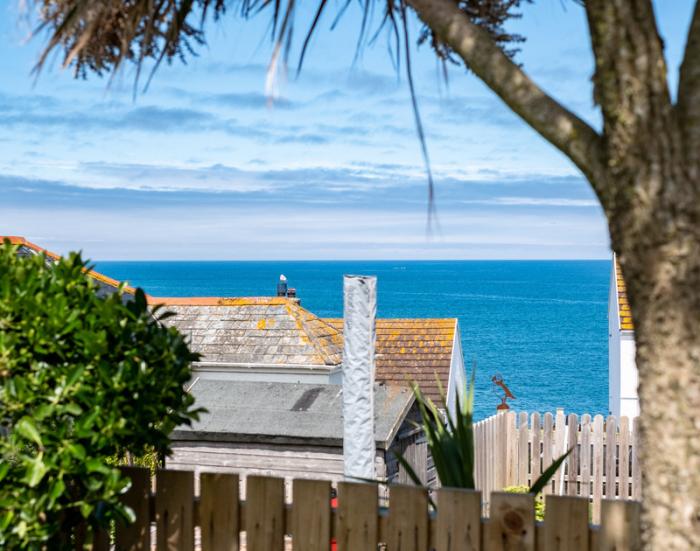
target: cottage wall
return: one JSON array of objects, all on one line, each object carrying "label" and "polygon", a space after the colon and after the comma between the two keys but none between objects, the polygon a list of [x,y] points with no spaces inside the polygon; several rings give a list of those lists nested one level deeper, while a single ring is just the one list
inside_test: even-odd
[{"label": "cottage wall", "polygon": [[[248,475],[261,475],[278,477],[286,479],[288,496],[291,489],[291,479],[296,478],[306,478],[336,482],[343,480],[343,455],[341,446],[313,446],[276,443],[272,444],[201,441],[177,441],[173,443],[173,455],[165,461],[168,469],[195,471],[196,477],[202,472],[220,472],[235,473],[244,477]],[[384,478],[386,471],[384,450],[378,449],[375,460],[375,464],[378,478]]]}]

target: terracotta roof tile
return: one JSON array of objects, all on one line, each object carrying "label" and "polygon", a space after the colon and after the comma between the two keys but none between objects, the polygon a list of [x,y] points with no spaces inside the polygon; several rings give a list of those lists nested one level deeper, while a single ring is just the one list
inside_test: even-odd
[{"label": "terracotta roof tile", "polygon": [[618,310],[621,330],[634,330],[630,308],[626,290],[626,285],[622,275],[622,270],[616,257],[614,257],[614,263],[615,277],[617,292],[617,296]]},{"label": "terracotta roof tile", "polygon": [[[35,254],[44,253],[49,258],[55,260],[59,259],[60,255],[47,250],[27,240],[23,237],[17,236],[0,236],[0,243],[7,239],[12,245],[19,245],[19,254]],[[122,282],[111,278],[93,270],[86,270],[87,274],[99,284],[110,288],[116,290]],[[133,295],[136,289],[126,286],[123,291]]]},{"label": "terracotta roof tile", "polygon": [[[436,375],[446,393],[447,390],[457,319],[376,319],[376,379],[385,383],[404,385],[413,380],[418,383],[423,393],[434,401],[439,402],[440,397],[436,379]],[[342,335],[343,319],[326,319],[327,323],[335,326]]]}]

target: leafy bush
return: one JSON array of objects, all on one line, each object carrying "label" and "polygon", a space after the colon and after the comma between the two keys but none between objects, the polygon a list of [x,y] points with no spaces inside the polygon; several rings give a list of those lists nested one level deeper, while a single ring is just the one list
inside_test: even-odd
[{"label": "leafy bush", "polygon": [[96,528],[108,526],[113,519],[128,519],[132,513],[117,502],[129,482],[114,464],[114,458],[130,453],[137,457],[155,452],[161,456],[169,452],[169,433],[175,426],[197,418],[193,397],[183,390],[190,376],[190,362],[196,359],[180,333],[161,324],[147,306],[145,295],[140,290],[128,301],[121,291],[99,298],[94,281],[85,275],[86,265],[77,253],[53,263],[43,255],[17,256],[17,248],[7,243],[0,246],[0,548],[66,548],[74,546],[79,533],[87,533],[88,541]]}]

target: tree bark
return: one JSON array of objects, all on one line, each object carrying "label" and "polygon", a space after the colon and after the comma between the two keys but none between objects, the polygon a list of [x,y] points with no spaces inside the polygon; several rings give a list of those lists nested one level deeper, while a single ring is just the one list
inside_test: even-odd
[{"label": "tree bark", "polygon": [[679,84],[679,104],[674,107],[668,91],[663,45],[656,27],[651,0],[587,0],[585,4],[595,59],[594,96],[603,113],[604,127],[600,136],[542,91],[506,57],[482,30],[469,21],[452,0],[407,0],[426,24],[463,59],[464,63],[540,134],[569,156],[588,178],[607,215],[613,250],[617,251],[627,286],[635,327],[639,377],[641,448],[643,487],[643,540],[647,549],[700,549],[700,82],[700,5],[695,10]]}]

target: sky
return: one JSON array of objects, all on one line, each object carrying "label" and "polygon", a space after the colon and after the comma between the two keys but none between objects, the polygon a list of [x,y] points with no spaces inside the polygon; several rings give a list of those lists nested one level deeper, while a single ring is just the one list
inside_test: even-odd
[{"label": "sky", "polygon": [[[265,14],[245,22],[232,10],[220,21],[206,24],[207,45],[197,49],[197,56],[159,68],[148,90],[133,95],[134,70],[127,68],[114,79],[92,77],[79,81],[56,60],[37,77],[31,73],[43,43],[41,36],[27,40],[32,26],[16,0],[0,0],[0,235],[21,235],[59,254],[78,249],[94,260],[203,259],[223,260],[268,259],[562,259],[609,258],[606,221],[591,189],[572,163],[507,109],[475,76],[458,66],[451,67],[447,84],[440,77],[435,57],[427,46],[412,46],[413,72],[435,180],[437,222],[428,233],[427,178],[416,133],[405,72],[394,68],[385,32],[356,56],[356,42],[361,13],[354,2],[333,31],[331,13],[322,19],[298,78],[295,70],[302,31],[309,20],[308,3],[297,14],[297,36],[287,77],[278,79],[275,101],[265,96],[265,78],[273,47]],[[516,59],[541,87],[598,129],[601,118],[591,99],[593,63],[583,9],[571,0],[538,0],[522,8],[523,17],[507,26],[527,39]],[[655,3],[660,30],[665,41],[670,85],[674,91],[693,4],[693,0],[659,0]],[[414,40],[420,27],[414,19],[409,26]],[[334,12],[342,2],[330,2]]]}]

